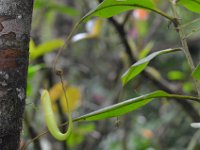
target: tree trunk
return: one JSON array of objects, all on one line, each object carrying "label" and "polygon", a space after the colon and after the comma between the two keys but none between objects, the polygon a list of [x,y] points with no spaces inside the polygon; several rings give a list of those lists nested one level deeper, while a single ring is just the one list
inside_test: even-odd
[{"label": "tree trunk", "polygon": [[28,65],[29,47],[29,43],[31,24],[33,4],[33,0],[0,0],[0,150],[14,150],[18,149],[20,141],[20,133],[22,129],[22,120],[24,111],[26,94],[26,89],[27,71]]}]

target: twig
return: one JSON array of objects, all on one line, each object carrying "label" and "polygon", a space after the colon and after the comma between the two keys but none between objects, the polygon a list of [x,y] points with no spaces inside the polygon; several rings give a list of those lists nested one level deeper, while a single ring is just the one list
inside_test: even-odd
[{"label": "twig", "polygon": [[[162,80],[158,80],[154,75],[150,73],[145,70],[142,74],[142,75],[154,83],[154,85],[160,89],[165,91],[171,94],[183,93],[183,91],[177,88],[170,89],[172,88],[169,87],[177,87],[174,84],[170,83],[167,81],[163,79]],[[125,31],[123,26],[117,22],[114,18],[110,18],[109,21],[115,28],[125,48],[125,52],[126,52],[131,63],[132,64],[136,62],[136,60],[133,55],[131,49],[131,48],[126,37]],[[177,103],[182,106],[182,107],[193,120],[194,121],[199,121],[200,119],[200,117],[198,113],[194,107],[188,102],[184,101],[179,101],[177,98]]]},{"label": "twig", "polygon": [[127,14],[126,14],[124,19],[122,23],[122,26],[126,26],[125,25],[131,16],[132,15],[132,11],[128,11]]},{"label": "twig", "polygon": [[[176,10],[176,3],[174,2],[169,1],[171,2],[172,10],[173,13],[175,18],[173,22],[174,26],[175,26],[176,30],[178,33],[180,37],[181,42],[183,47],[183,51],[187,59],[189,65],[192,71],[195,69],[195,66],[191,55],[189,51],[188,45],[186,40],[185,35],[183,31],[182,27],[178,18],[179,18],[178,15],[177,11]],[[193,79],[194,84],[196,88],[199,98],[200,96],[200,86],[197,80]]]},{"label": "twig", "polygon": [[[27,113],[25,113],[24,121],[26,125],[29,132],[31,138],[33,138],[37,136],[37,133],[30,123],[30,121],[28,119]],[[37,139],[38,140],[34,140],[33,145],[34,143],[34,148],[38,150],[41,150],[40,141]]]}]

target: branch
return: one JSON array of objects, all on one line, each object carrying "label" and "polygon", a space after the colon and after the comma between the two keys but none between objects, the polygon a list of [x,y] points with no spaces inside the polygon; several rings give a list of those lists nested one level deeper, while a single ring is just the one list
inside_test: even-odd
[{"label": "branch", "polygon": [[[149,72],[147,72],[146,70],[142,73],[143,77],[144,77],[153,82],[156,87],[167,92],[171,94],[183,94],[184,92],[178,88],[173,84],[167,81],[162,78],[162,80],[157,79],[154,75]],[[118,33],[123,45],[124,45],[125,51],[126,52],[131,63],[132,64],[136,62],[137,61],[133,55],[132,52],[131,47],[128,42],[128,40],[126,36],[126,33],[124,29],[123,25],[119,24],[113,17],[111,18],[109,18],[109,22],[113,25],[117,32]],[[194,121],[199,121],[200,119],[200,117],[198,113],[193,106],[189,102],[185,101],[180,101],[177,99],[176,101],[187,113],[192,119]]]}]

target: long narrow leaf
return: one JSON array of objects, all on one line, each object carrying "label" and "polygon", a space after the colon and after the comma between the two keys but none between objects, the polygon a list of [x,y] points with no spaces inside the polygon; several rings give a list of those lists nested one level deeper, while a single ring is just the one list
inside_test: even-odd
[{"label": "long narrow leaf", "polygon": [[30,49],[30,59],[32,60],[37,58],[43,55],[59,48],[63,46],[64,45],[64,41],[60,39],[54,39],[54,40],[43,43],[38,46],[38,47]]},{"label": "long narrow leaf", "polygon": [[174,19],[173,18],[160,10],[154,6],[152,0],[104,0],[103,2],[98,5],[95,9],[91,11],[82,18],[81,21],[86,21],[93,16],[96,16],[104,18],[108,18],[123,12],[126,11],[136,8],[140,8],[145,9],[156,12],[157,13],[165,17],[170,20]]},{"label": "long narrow leaf", "polygon": [[[169,20],[173,22],[174,20],[174,18],[168,15],[153,5],[153,4],[152,0],[104,0],[103,2],[98,5],[95,9],[91,11],[83,17],[76,23],[74,27],[71,31],[69,35],[66,40],[65,45],[66,46],[68,45],[74,33],[77,29],[81,23],[88,21],[91,17],[98,16],[96,17],[106,18],[111,17],[120,13],[136,8],[140,8],[149,10],[157,13],[163,16]],[[59,50],[62,51],[62,50],[63,49]]]},{"label": "long narrow leaf", "polygon": [[48,1],[50,0],[35,0],[34,5],[34,9],[39,9],[44,8],[49,10],[47,11],[54,11],[66,14],[73,17],[78,15],[79,14],[78,10],[77,10],[74,8],[66,5],[62,5],[57,3],[51,2]]},{"label": "long narrow leaf", "polygon": [[94,121],[109,118],[123,115],[129,112],[137,109],[145,105],[153,100],[153,99],[158,98],[163,98],[161,97],[170,98],[183,99],[188,100],[192,100],[200,102],[200,99],[195,97],[190,96],[186,96],[180,95],[169,94],[163,91],[155,91],[155,92],[144,95],[142,95],[142,96],[127,100],[123,102],[106,107],[96,111],[90,113],[74,119],[73,121],[75,122],[78,121]]},{"label": "long narrow leaf", "polygon": [[197,13],[200,13],[200,0],[179,0],[178,3],[182,5],[189,10]]},{"label": "long narrow leaf", "polygon": [[144,70],[147,66],[151,60],[158,56],[162,54],[170,53],[171,52],[179,51],[182,49],[178,48],[176,49],[168,49],[156,52],[155,52],[140,60],[134,64],[123,74],[121,78],[123,86],[124,84],[125,86],[125,84],[136,76]]}]

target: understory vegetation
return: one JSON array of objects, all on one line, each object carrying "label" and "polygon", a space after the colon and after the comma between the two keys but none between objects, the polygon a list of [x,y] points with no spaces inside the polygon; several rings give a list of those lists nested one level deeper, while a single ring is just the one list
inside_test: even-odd
[{"label": "understory vegetation", "polygon": [[[198,130],[200,118],[200,67],[199,63],[200,57],[200,0],[103,0],[83,0],[79,1],[67,0],[35,0],[30,45],[30,57],[26,106],[24,125],[22,136],[21,149],[40,150],[139,150],[200,150],[200,131]],[[60,132],[68,134],[63,136]]]}]

